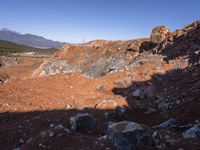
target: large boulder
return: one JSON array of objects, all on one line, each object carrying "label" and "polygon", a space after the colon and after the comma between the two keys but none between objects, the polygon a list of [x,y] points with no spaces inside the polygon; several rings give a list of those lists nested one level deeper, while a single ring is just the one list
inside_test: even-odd
[{"label": "large boulder", "polygon": [[156,44],[158,44],[162,42],[168,37],[169,37],[170,33],[170,32],[167,26],[158,26],[154,28],[153,29],[150,36],[150,41]]},{"label": "large boulder", "polygon": [[87,113],[80,113],[75,116],[71,117],[70,118],[70,122],[72,131],[73,130],[80,130],[89,129],[93,129],[97,126],[97,122],[96,118],[95,118],[89,114]]},{"label": "large boulder", "polygon": [[150,132],[143,128],[137,123],[128,121],[122,121],[124,122],[119,122],[115,123],[113,122],[109,124],[107,131],[108,138],[112,141],[113,145],[115,146],[117,150],[141,150],[145,149],[145,150],[149,149],[153,149],[152,146],[152,138]]}]

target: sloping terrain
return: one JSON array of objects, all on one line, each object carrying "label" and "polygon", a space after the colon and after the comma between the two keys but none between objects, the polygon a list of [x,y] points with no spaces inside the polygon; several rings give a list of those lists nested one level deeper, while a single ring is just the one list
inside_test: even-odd
[{"label": "sloping terrain", "polygon": [[[135,149],[182,150],[200,150],[200,131],[199,127],[200,115],[200,69],[200,22],[197,21],[189,25],[172,33],[158,44],[153,44],[150,39],[141,39],[126,41],[109,41],[99,40],[80,45],[65,45],[49,59],[39,58],[20,58],[19,64],[9,66],[1,67],[0,74],[2,81],[0,87],[0,145],[2,149],[12,149],[16,148],[24,150],[43,149],[76,150],[80,149],[85,150],[94,150],[128,149],[128,146],[136,146]],[[85,120],[77,123],[81,130],[74,130],[74,117],[79,113],[87,113],[93,116],[97,120],[97,124],[96,128],[92,128],[91,121]],[[128,121],[136,122],[139,129],[132,135],[130,129],[124,128],[123,124]],[[110,122],[115,122],[122,123],[122,125],[114,130],[107,130],[115,126]],[[136,125],[132,123],[129,127],[135,128]],[[125,141],[126,144],[120,144],[120,141]],[[145,132],[140,133],[142,127]],[[143,138],[142,142],[136,138]],[[137,143],[130,143],[131,140]]]}]

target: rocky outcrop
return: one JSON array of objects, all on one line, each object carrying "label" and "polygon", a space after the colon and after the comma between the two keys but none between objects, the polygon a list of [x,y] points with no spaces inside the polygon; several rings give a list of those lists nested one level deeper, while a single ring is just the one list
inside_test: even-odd
[{"label": "rocky outcrop", "polygon": [[45,76],[52,75],[60,73],[67,73],[76,72],[77,70],[77,73],[79,69],[75,66],[74,67],[68,64],[69,63],[65,60],[54,60],[56,61],[51,61],[46,64],[44,64],[42,68],[43,70],[43,72]]}]

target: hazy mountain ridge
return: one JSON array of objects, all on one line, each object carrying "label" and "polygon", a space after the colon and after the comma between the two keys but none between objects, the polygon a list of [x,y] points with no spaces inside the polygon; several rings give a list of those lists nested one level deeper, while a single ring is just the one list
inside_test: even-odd
[{"label": "hazy mountain ridge", "polygon": [[15,31],[12,31],[6,28],[2,28],[4,29],[0,30],[0,40],[4,40],[12,42],[19,44],[21,44],[34,47],[49,48],[57,48],[61,47],[64,43],[63,42],[55,41],[47,39],[43,38],[45,37],[29,34],[22,34]]}]

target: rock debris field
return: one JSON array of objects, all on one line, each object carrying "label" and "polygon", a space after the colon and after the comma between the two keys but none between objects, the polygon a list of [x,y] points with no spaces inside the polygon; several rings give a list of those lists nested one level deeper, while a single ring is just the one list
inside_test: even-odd
[{"label": "rock debris field", "polygon": [[112,41],[98,40],[78,45],[74,45],[66,44],[50,58],[32,57],[0,57],[0,149],[5,150],[107,150],[200,150],[200,21],[196,21],[180,29],[172,32],[165,26],[158,26],[153,29],[150,38],[146,38],[124,41]]}]

